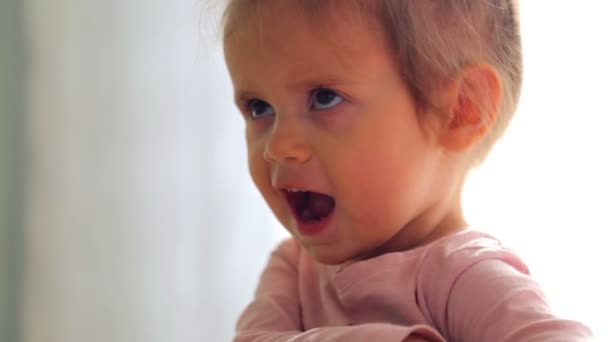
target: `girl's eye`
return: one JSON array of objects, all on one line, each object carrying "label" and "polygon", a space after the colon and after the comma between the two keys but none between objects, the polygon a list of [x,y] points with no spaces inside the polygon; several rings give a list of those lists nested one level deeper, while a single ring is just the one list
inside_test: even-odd
[{"label": "girl's eye", "polygon": [[334,91],[327,89],[318,89],[313,92],[312,97],[312,102],[311,106],[313,110],[327,110],[332,108],[341,103],[345,99]]},{"label": "girl's eye", "polygon": [[254,99],[254,100],[249,101],[247,105],[247,109],[252,119],[256,119],[270,115],[274,115],[274,109],[267,103],[263,101]]}]

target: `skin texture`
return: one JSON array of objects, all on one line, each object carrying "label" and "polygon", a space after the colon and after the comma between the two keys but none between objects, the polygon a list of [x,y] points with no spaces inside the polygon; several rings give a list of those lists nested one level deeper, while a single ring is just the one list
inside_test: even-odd
[{"label": "skin texture", "polygon": [[[439,97],[445,110],[442,115],[420,111],[400,73],[380,28],[349,11],[340,11],[340,19],[331,23],[331,35],[315,25],[303,14],[289,9],[289,1],[277,2],[253,16],[242,18],[225,38],[226,61],[234,85],[236,101],[246,120],[246,135],[250,173],[255,184],[278,219],[310,254],[322,263],[337,264],[356,259],[363,259],[394,251],[412,249],[466,227],[460,204],[460,193],[467,169],[470,150],[484,135],[493,120],[481,120],[476,106],[461,89],[475,87],[476,81],[466,75],[484,78],[498,77],[488,65],[477,68],[446,84]],[[328,228],[313,237],[301,234],[283,191],[286,187],[304,189],[331,195],[335,200],[335,208]],[[315,89],[329,89],[339,96],[334,105],[321,108]],[[263,101],[263,112],[268,115],[252,118],[251,100]],[[501,100],[497,90],[494,101]]]}]

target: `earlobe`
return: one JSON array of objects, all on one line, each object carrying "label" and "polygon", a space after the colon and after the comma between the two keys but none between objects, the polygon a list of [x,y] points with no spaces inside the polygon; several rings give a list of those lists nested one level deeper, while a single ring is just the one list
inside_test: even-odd
[{"label": "earlobe", "polygon": [[494,67],[484,64],[469,66],[462,71],[459,78],[453,81],[447,105],[448,111],[445,124],[442,130],[440,140],[445,149],[452,151],[464,151],[482,140],[488,133],[498,118],[502,97],[502,82],[500,76]]}]

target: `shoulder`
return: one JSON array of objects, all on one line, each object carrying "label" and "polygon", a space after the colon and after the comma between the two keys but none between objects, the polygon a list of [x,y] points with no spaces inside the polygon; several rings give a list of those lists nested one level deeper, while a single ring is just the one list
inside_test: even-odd
[{"label": "shoulder", "polygon": [[290,237],[283,240],[278,243],[277,246],[273,252],[274,253],[284,253],[299,254],[300,250],[300,246],[294,238]]},{"label": "shoulder", "polygon": [[494,341],[513,338],[531,340],[549,340],[554,341],[557,336],[569,336],[572,341],[591,334],[587,328],[578,323],[560,319],[553,315],[540,286],[529,274],[528,268],[515,252],[505,247],[494,237],[480,232],[466,231],[437,241],[427,247],[417,280],[416,297],[419,308],[427,320],[449,340],[470,341]]},{"label": "shoulder", "polygon": [[269,295],[280,295],[291,296],[295,293],[294,280],[299,271],[298,268],[300,253],[300,249],[296,242],[292,239],[288,239],[279,243],[277,247],[271,253],[266,266],[261,274],[256,294],[256,296]]},{"label": "shoulder", "polygon": [[296,268],[296,266],[301,255],[301,248],[295,239],[291,238],[287,238],[279,243],[271,253],[271,261],[278,259]]},{"label": "shoulder", "polygon": [[507,269],[512,269],[526,277],[529,273],[528,268],[515,252],[502,245],[500,241],[489,235],[475,230],[467,230],[440,239],[427,246],[424,250],[419,270],[416,279],[416,287],[417,297],[421,310],[429,316],[431,312],[439,308],[445,308],[454,285],[468,270],[484,261],[493,260],[505,265]]},{"label": "shoulder", "polygon": [[423,253],[421,272],[425,270],[433,272],[440,271],[444,274],[448,274],[457,275],[471,266],[481,261],[488,260],[499,260],[509,264],[521,272],[527,274],[529,273],[528,268],[515,252],[503,245],[500,241],[488,234],[473,230],[466,230],[443,238],[436,241],[428,246]]}]

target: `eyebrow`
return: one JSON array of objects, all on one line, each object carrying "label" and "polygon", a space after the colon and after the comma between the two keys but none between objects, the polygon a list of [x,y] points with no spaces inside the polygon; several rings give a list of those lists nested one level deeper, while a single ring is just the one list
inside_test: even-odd
[{"label": "eyebrow", "polygon": [[320,87],[329,87],[342,85],[348,83],[352,83],[355,81],[346,79],[343,77],[339,77],[335,75],[321,74],[298,79],[294,81],[290,82],[286,85],[288,89],[296,90],[303,89],[312,89]]}]

